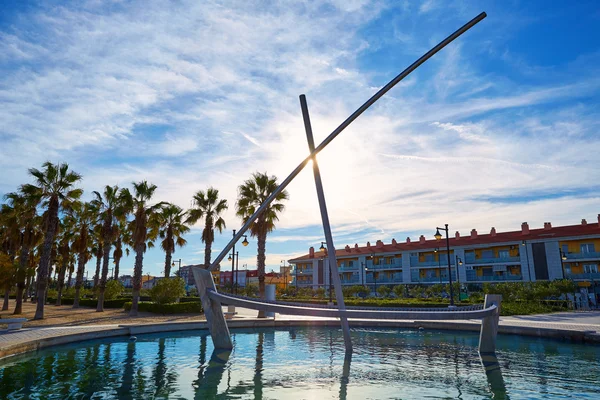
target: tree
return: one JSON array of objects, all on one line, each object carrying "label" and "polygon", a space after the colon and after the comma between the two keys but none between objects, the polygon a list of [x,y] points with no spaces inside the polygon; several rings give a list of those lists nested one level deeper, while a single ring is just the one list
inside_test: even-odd
[{"label": "tree", "polygon": [[165,253],[165,265],[164,274],[167,279],[170,275],[171,262],[172,254],[175,252],[176,246],[183,247],[188,242],[181,236],[191,229],[185,224],[184,219],[186,214],[181,207],[166,202],[157,213],[154,221],[155,229],[158,229],[159,236],[162,240],[161,247]]},{"label": "tree", "polygon": [[115,248],[113,255],[114,263],[115,267],[113,276],[116,281],[119,277],[120,261],[124,254],[129,255],[129,248],[123,246],[129,246],[131,239],[131,235],[129,230],[127,227],[127,223],[125,219],[121,219],[116,226],[116,230],[115,234],[117,239],[114,244]]},{"label": "tree", "polygon": [[35,168],[30,168],[29,173],[34,177],[35,183],[23,185],[20,190],[27,195],[38,191],[42,200],[42,205],[46,210],[46,215],[43,247],[38,271],[37,288],[37,297],[42,301],[38,301],[35,314],[34,319],[43,319],[44,315],[44,300],[47,288],[52,247],[57,229],[58,225],[58,215],[61,208],[65,209],[69,208],[71,203],[76,200],[82,195],[83,191],[73,187],[77,182],[81,180],[81,175],[73,171],[70,171],[67,163],[60,163],[57,165],[47,162],[43,164],[43,170],[39,170]]},{"label": "tree", "polygon": [[41,217],[37,215],[37,207],[40,201],[39,192],[33,193],[28,196],[24,194],[14,192],[6,194],[5,198],[12,211],[14,212],[12,221],[19,230],[20,236],[20,250],[19,261],[15,279],[17,284],[16,305],[13,314],[18,315],[22,313],[23,294],[25,289],[30,255],[31,251],[39,242],[41,238]]},{"label": "tree", "polygon": [[221,234],[226,225],[224,220],[221,215],[228,209],[227,200],[223,199],[219,200],[218,195],[218,190],[211,187],[205,192],[201,190],[193,196],[193,208],[188,211],[189,217],[185,222],[194,223],[203,218],[205,223],[202,235],[202,240],[205,244],[205,258],[204,267],[209,268],[211,261],[211,250],[214,239],[214,228],[218,229]]},{"label": "tree", "polygon": [[[289,198],[287,191],[281,191],[271,203],[258,217],[250,226],[250,232],[253,237],[257,237],[257,263],[259,286],[259,294],[261,299],[265,299],[265,260],[266,242],[267,234],[275,229],[275,224],[278,219],[278,214],[284,211],[284,207],[282,201]],[[278,186],[276,177],[257,172],[253,174],[251,178],[245,181],[238,189],[238,197],[236,205],[236,212],[238,216],[242,218],[245,223],[275,190]],[[265,311],[259,311],[258,318],[265,318]]]},{"label": "tree", "polygon": [[91,257],[90,251],[91,241],[92,227],[96,219],[97,211],[93,205],[89,203],[76,202],[73,206],[69,216],[73,218],[75,231],[77,232],[73,242],[73,249],[77,254],[77,267],[75,289],[75,294],[73,308],[79,308],[80,292],[83,281],[83,277],[86,263]]},{"label": "tree", "polygon": [[150,289],[150,295],[153,302],[160,304],[166,304],[175,302],[179,298],[185,296],[186,293],[185,288],[185,283],[183,279],[178,277],[166,278],[159,279],[157,283]]},{"label": "tree", "polygon": [[133,248],[136,254],[134,269],[132,306],[130,312],[130,316],[137,316],[138,310],[139,297],[142,284],[143,262],[143,257],[147,247],[152,246],[152,242],[158,232],[148,230],[154,224],[150,223],[155,214],[163,205],[163,203],[158,203],[151,206],[150,202],[156,190],[157,186],[144,181],[138,183],[133,182],[134,194],[133,196],[128,189],[123,189],[122,194],[127,210],[131,211],[134,216],[134,220],[130,224],[130,230],[132,234],[132,238]]},{"label": "tree", "polygon": [[102,194],[96,191],[93,192],[95,198],[92,201],[93,206],[98,209],[100,219],[102,223],[102,255],[103,259],[101,276],[99,280],[98,293],[97,312],[104,312],[104,296],[108,274],[108,270],[110,255],[112,244],[116,237],[115,232],[115,224],[117,219],[124,219],[127,213],[123,196],[124,192],[119,192],[118,186],[112,186],[106,185]]},{"label": "tree", "polygon": [[57,249],[59,262],[58,267],[57,298],[56,305],[61,306],[62,295],[64,284],[65,274],[66,274],[71,257],[73,233],[73,221],[68,218],[64,218],[61,224],[60,223],[61,230]]}]

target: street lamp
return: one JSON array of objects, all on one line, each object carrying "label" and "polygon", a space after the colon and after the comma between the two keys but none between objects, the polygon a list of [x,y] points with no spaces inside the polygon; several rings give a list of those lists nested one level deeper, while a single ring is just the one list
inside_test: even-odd
[{"label": "street lamp", "polygon": [[[236,270],[239,263],[239,252],[235,252],[235,241],[232,246],[232,252],[229,256],[227,260],[232,262],[232,281],[231,279],[232,287],[232,293],[237,293],[236,284],[237,286],[237,277]],[[244,239],[242,244],[245,248],[249,243],[247,239],[247,235],[243,235]],[[233,231],[233,238],[236,234],[235,228]],[[233,280],[235,275],[235,281]]]},{"label": "street lamp", "polygon": [[561,261],[561,268],[563,275],[563,279],[566,278],[565,274],[564,261],[567,260],[566,254],[559,248],[560,257]]},{"label": "street lamp", "polygon": [[451,269],[450,252],[449,237],[449,233],[448,224],[445,224],[445,228],[436,227],[436,232],[434,236],[437,241],[439,241],[443,238],[439,231],[441,229],[446,232],[446,238],[447,256],[448,268],[450,291],[450,306],[454,306],[453,291],[452,284]]},{"label": "street lamp", "polygon": [[178,276],[181,277],[181,264],[182,260],[180,258],[179,260],[173,261],[172,260],[171,266],[174,267],[175,267],[175,262],[179,263],[178,264]]},{"label": "street lamp", "polygon": [[459,296],[458,298],[460,304],[461,298],[461,292],[460,281],[459,266],[462,266],[463,264],[462,259],[456,255],[455,254],[455,258],[457,277],[457,281],[459,288]]},{"label": "street lamp", "polygon": [[283,263],[284,279],[284,290],[287,290],[287,268],[285,264],[286,264],[286,260],[281,260],[281,263]]},{"label": "street lamp", "polygon": [[[442,284],[442,277],[441,264],[440,254],[437,254],[438,262],[438,269],[440,284]],[[434,253],[438,253],[439,252],[439,248],[435,248],[434,251]]]},{"label": "street lamp", "polygon": [[320,251],[324,251],[326,250],[325,245],[324,247],[325,242],[321,242]]}]

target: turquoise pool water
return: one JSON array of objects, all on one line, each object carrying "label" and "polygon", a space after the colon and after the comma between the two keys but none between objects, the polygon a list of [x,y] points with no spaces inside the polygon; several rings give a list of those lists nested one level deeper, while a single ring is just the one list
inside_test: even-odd
[{"label": "turquoise pool water", "polygon": [[341,331],[331,328],[296,328],[284,330],[249,330],[232,332],[234,350],[230,353],[214,353],[210,337],[204,332],[189,332],[139,336],[135,343],[125,338],[89,342],[50,348],[31,355],[24,355],[0,362],[0,399],[154,399],[365,399],[510,399],[570,398],[583,399],[600,399],[600,350],[598,346],[514,336],[499,336],[497,359],[486,357],[482,360],[477,351],[478,334],[471,333],[402,330],[354,329],[352,333],[355,350],[350,358],[345,356]]}]

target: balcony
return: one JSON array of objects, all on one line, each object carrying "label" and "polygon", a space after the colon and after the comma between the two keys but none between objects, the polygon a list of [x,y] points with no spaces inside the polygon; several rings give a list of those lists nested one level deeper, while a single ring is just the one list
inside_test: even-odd
[{"label": "balcony", "polygon": [[583,273],[577,274],[569,273],[571,274],[566,274],[566,278],[568,279],[577,280],[600,280],[600,273]]},{"label": "balcony", "polygon": [[500,282],[515,281],[519,281],[523,280],[522,275],[512,274],[495,275],[483,276],[477,276],[474,271],[467,271],[467,281],[472,282],[476,282],[480,281],[487,282]]},{"label": "balcony", "polygon": [[[313,282],[312,278],[308,279],[299,279],[297,285],[298,287],[303,286],[312,285],[313,283]],[[291,284],[292,286],[296,286],[296,281],[297,280],[293,279]]]},{"label": "balcony", "polygon": [[312,275],[313,273],[313,269],[311,268],[309,269],[298,269],[298,271],[293,271],[292,270],[291,275],[296,276],[296,273],[298,276],[307,275]]},{"label": "balcony", "polygon": [[342,263],[342,264],[338,266],[338,271],[355,271],[359,269],[359,264],[357,263],[354,264],[350,266],[350,265]]},{"label": "balcony", "polygon": [[465,264],[483,264],[506,263],[520,263],[520,256],[512,257],[503,257],[481,258],[476,258],[472,256],[465,256]]},{"label": "balcony", "polygon": [[352,276],[354,277],[346,278],[340,278],[341,284],[360,284],[360,277],[358,276]]},{"label": "balcony", "polygon": [[[443,268],[444,266],[447,267],[448,263],[447,259],[443,254],[442,257],[439,262],[435,260],[431,261],[423,261],[419,262],[418,257],[411,257],[410,262],[410,266],[413,267],[439,267]],[[452,254],[451,257],[450,264],[453,265],[455,264],[454,256]]]},{"label": "balcony", "polygon": [[[411,282],[418,283],[440,283],[440,276],[432,276],[420,277],[419,274],[412,274],[411,277]],[[448,283],[448,277],[447,273],[441,275],[441,283]],[[453,270],[451,275],[453,282],[456,282],[456,274]]]},{"label": "balcony", "polygon": [[599,259],[600,257],[600,252],[586,252],[582,253],[580,252],[578,253],[567,253],[565,254],[567,259],[567,261],[572,260],[576,260],[595,259]]},{"label": "balcony", "polygon": [[[392,276],[379,276],[376,281],[378,284],[380,283],[384,284],[389,283],[402,283],[403,281],[402,275],[401,273],[397,273]],[[372,274],[367,274],[366,281],[366,283],[370,284],[374,284],[376,282],[373,278]]]},{"label": "balcony", "polygon": [[387,264],[381,263],[373,265],[373,263],[371,260],[367,260],[366,267],[370,269],[380,270],[391,269],[400,269],[402,268],[402,264],[401,260],[396,261],[396,262],[391,264]]}]

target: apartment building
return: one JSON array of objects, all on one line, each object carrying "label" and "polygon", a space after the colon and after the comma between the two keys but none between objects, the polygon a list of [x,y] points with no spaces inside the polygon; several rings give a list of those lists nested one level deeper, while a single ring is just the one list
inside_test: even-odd
[{"label": "apartment building", "polygon": [[[582,287],[588,287],[592,291],[600,291],[600,214],[593,224],[582,219],[581,224],[555,227],[549,222],[544,223],[544,228],[531,229],[527,222],[522,223],[520,231],[498,232],[493,228],[483,235],[474,228],[466,237],[457,232],[449,239],[450,251],[448,255],[445,237],[438,241],[421,235],[417,242],[408,238],[403,242],[397,242],[394,238],[388,245],[379,240],[372,246],[368,241],[366,246],[353,245],[336,251],[338,270],[342,285],[379,285],[448,283],[449,269],[453,282],[476,284],[488,282],[522,282],[542,280],[572,279]],[[316,288],[328,286],[330,281],[329,263],[325,250],[316,251],[311,247],[306,255],[288,261],[293,267],[291,273],[292,285]]]}]

